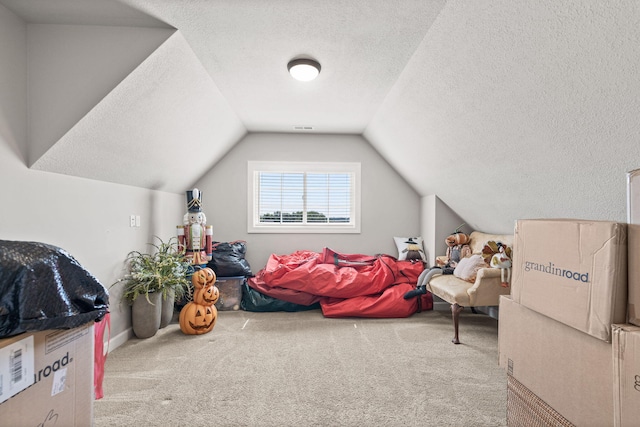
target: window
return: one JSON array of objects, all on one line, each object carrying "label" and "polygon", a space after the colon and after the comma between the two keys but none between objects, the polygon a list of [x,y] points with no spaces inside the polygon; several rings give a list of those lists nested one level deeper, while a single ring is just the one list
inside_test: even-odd
[{"label": "window", "polygon": [[283,162],[248,161],[249,202],[248,207],[248,233],[360,233],[360,163]]}]

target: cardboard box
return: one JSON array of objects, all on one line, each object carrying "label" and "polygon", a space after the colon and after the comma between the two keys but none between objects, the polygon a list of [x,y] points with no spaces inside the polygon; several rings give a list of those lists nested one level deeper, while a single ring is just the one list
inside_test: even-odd
[{"label": "cardboard box", "polygon": [[627,218],[629,224],[628,235],[628,293],[627,322],[636,325],[640,325],[640,169],[627,173]]},{"label": "cardboard box", "polygon": [[35,366],[34,357],[34,344],[33,335],[26,336],[22,335],[0,340],[0,404],[34,383],[34,370]]},{"label": "cardboard box", "polygon": [[512,427],[548,426],[559,427],[573,427],[574,425],[518,381],[512,375],[507,375],[507,426]]},{"label": "cardboard box", "polygon": [[18,338],[22,339],[32,337],[33,343],[34,367],[32,373],[32,385],[0,404],[0,424],[13,427],[47,425],[84,427],[93,425],[94,336],[93,322],[84,326],[68,330],[51,330],[22,334],[16,337],[0,340],[0,349],[12,344]]},{"label": "cardboard box", "polygon": [[215,305],[217,309],[223,311],[234,310],[239,310],[241,306],[242,296],[242,287],[245,277],[243,276],[236,276],[232,277],[217,277],[216,286],[219,290],[220,296],[218,301]]},{"label": "cardboard box", "polygon": [[611,342],[611,324],[626,322],[627,294],[627,225],[623,223],[566,219],[517,220],[515,232],[511,295],[514,301],[538,312],[604,341]]},{"label": "cardboard box", "polygon": [[613,356],[614,378],[614,423],[615,427],[637,426],[640,422],[640,326],[628,324],[613,325]]},{"label": "cardboard box", "polygon": [[507,296],[502,296],[500,300],[499,315],[499,363],[507,372],[574,425],[583,426],[612,426],[614,415],[612,345],[607,343],[534,311],[517,303]]}]

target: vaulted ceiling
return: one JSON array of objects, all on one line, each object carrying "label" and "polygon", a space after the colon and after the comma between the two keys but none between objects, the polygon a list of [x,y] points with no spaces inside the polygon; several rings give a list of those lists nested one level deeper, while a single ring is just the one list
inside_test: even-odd
[{"label": "vaulted ceiling", "polygon": [[[248,132],[300,132],[297,127],[311,127],[314,133],[362,134],[422,196],[436,194],[475,228],[502,232],[510,230],[516,218],[549,217],[625,220],[625,172],[640,167],[639,80],[640,13],[635,1],[497,0],[325,0],[0,0],[5,6],[27,22],[29,109],[27,162],[31,168],[179,193],[190,186]],[[286,72],[287,61],[301,55],[314,56],[323,66],[318,80],[308,83],[294,81]],[[185,149],[200,155],[190,157],[189,169],[182,166]]]}]

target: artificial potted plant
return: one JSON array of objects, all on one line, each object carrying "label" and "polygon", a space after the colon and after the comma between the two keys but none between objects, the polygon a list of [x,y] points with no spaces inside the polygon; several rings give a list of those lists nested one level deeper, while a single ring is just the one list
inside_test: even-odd
[{"label": "artificial potted plant", "polygon": [[126,259],[128,264],[129,272],[125,277],[117,282],[124,281],[122,297],[125,301],[132,305],[132,323],[134,334],[139,338],[147,338],[155,335],[158,329],[169,324],[173,315],[174,303],[176,298],[181,298],[191,290],[187,278],[187,270],[190,264],[185,260],[184,251],[178,250],[177,239],[173,238],[166,242],[157,237],[159,244],[149,244],[155,249],[150,253],[144,253],[137,251],[130,252]]}]

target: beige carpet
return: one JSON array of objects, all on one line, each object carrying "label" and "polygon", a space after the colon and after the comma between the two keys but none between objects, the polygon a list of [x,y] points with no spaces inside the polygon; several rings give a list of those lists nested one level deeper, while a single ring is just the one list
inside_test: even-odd
[{"label": "beige carpet", "polygon": [[95,426],[466,426],[506,426],[506,374],[498,365],[497,340],[497,320],[465,309],[461,316],[460,345],[451,344],[453,330],[449,308],[443,308],[416,314],[406,319],[328,319],[318,310],[294,313],[219,312],[218,323],[209,334],[187,337],[174,322],[147,340],[134,339],[109,354],[105,367],[104,398],[95,402]]}]

